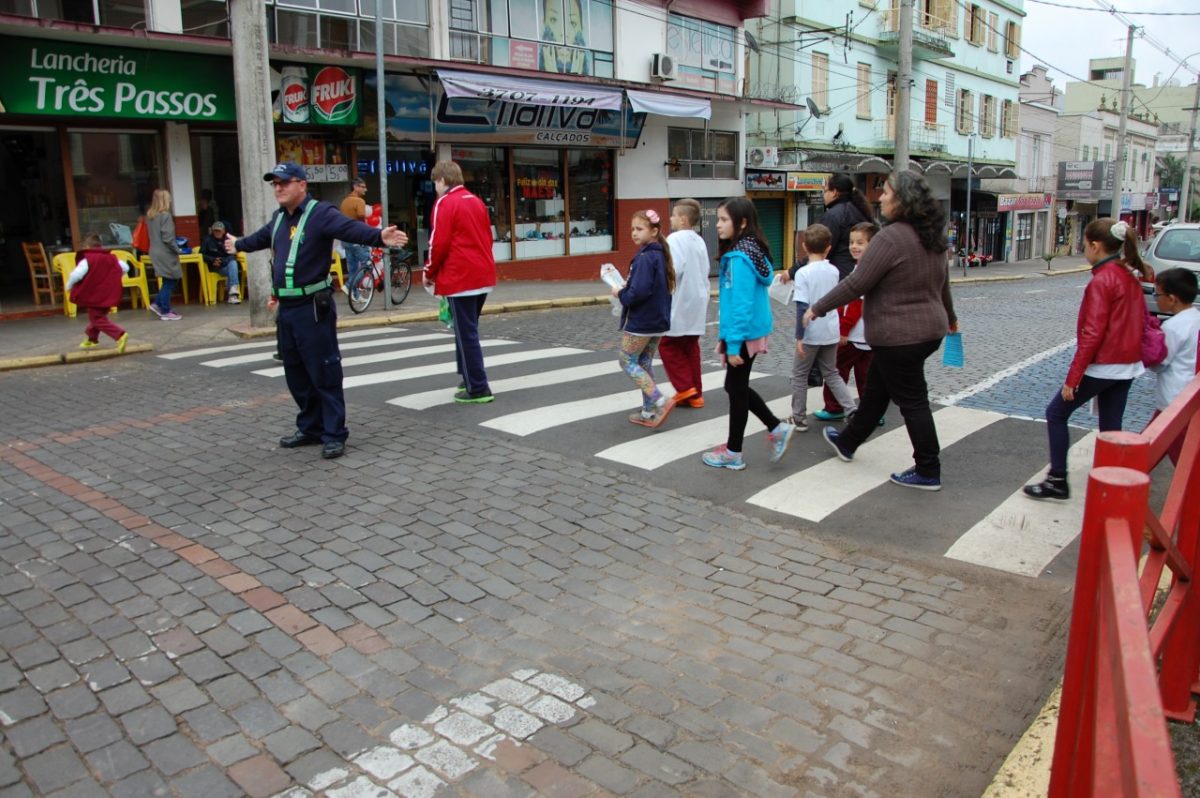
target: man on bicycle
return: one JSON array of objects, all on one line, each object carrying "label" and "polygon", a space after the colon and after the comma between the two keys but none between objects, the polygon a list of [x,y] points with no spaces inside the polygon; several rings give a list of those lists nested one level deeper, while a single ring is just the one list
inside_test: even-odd
[{"label": "man on bicycle", "polygon": [[[354,177],[350,193],[342,202],[339,210],[346,216],[356,221],[365,222],[368,216],[365,198],[367,187],[365,180],[361,177]],[[341,242],[347,258],[344,267],[344,280],[341,287],[343,293],[349,294],[348,280],[355,275],[359,267],[371,263],[370,248],[366,246],[349,242]]]}]

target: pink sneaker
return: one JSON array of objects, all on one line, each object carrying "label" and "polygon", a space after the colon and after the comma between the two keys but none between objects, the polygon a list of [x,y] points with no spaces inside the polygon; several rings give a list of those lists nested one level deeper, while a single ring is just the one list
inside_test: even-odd
[{"label": "pink sneaker", "polygon": [[168,321],[174,321],[181,320],[182,316],[172,311],[168,311],[170,312],[163,313],[160,317],[161,320]]}]

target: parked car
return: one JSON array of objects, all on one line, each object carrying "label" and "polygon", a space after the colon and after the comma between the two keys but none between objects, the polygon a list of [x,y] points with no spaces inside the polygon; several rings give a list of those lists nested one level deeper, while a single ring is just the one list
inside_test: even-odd
[{"label": "parked car", "polygon": [[[1142,257],[1153,269],[1156,274],[1171,268],[1179,267],[1188,269],[1200,275],[1200,223],[1174,223],[1159,230],[1150,241],[1142,253]],[[1167,315],[1159,312],[1153,295],[1155,290],[1153,284],[1142,283],[1148,309],[1153,313],[1160,316]]]}]

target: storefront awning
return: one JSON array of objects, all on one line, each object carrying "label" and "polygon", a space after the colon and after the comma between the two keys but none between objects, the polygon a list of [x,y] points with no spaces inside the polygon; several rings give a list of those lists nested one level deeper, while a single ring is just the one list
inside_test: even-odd
[{"label": "storefront awning", "polygon": [[652,113],[662,116],[711,119],[712,112],[711,101],[706,98],[698,98],[629,89],[627,93],[633,112]]},{"label": "storefront awning", "polygon": [[458,97],[477,98],[525,104],[620,111],[622,107],[622,91],[618,89],[594,85],[515,77],[506,75],[483,73],[473,73],[438,69],[437,73],[447,97],[454,98]]}]

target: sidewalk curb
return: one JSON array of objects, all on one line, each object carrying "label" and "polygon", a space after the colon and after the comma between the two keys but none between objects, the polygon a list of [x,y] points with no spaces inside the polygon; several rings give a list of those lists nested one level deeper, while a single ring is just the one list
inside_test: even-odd
[{"label": "sidewalk curb", "polygon": [[962,276],[949,278],[951,285],[1014,281],[1028,279],[1032,277],[1054,277],[1074,275],[1090,271],[1092,267],[1089,265],[1058,270],[1040,271],[1027,274],[1013,275],[979,276]]},{"label": "sidewalk curb", "polygon": [[0,359],[0,372],[57,365],[63,365],[104,360],[131,354],[150,352],[154,349],[153,345],[148,343],[127,345],[124,353],[119,353],[114,349],[102,349],[98,351],[82,350],[49,355],[17,358]]},{"label": "sidewalk curb", "polygon": [[1062,684],[1060,680],[1033,721],[1006,758],[981,798],[1041,798],[1047,794],[1050,778],[1050,766],[1053,754],[1061,696]]}]

